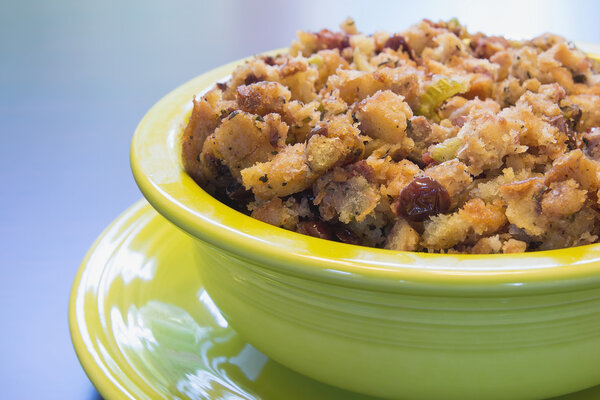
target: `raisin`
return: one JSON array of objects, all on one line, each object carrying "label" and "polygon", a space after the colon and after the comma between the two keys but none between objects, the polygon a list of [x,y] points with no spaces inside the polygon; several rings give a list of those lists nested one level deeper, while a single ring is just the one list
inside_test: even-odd
[{"label": "raisin", "polygon": [[422,221],[431,216],[448,211],[450,204],[450,198],[448,192],[440,183],[433,179],[427,176],[416,178],[402,190],[396,204],[396,213],[403,216],[411,221]]},{"label": "raisin", "polygon": [[309,220],[310,221],[299,222],[297,232],[305,235],[309,235],[315,237],[328,240],[332,240],[332,235],[331,228],[325,223],[321,221]]}]

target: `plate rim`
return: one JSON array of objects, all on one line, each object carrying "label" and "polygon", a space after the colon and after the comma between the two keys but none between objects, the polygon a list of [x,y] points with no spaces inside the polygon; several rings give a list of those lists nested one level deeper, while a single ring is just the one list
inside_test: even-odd
[{"label": "plate rim", "polygon": [[77,309],[80,301],[86,301],[79,298],[82,291],[81,285],[83,274],[87,267],[91,256],[105,237],[120,223],[131,220],[134,215],[146,210],[149,212],[156,212],[145,199],[139,199],[121,213],[102,231],[89,248],[80,264],[71,288],[68,315],[70,337],[77,357],[85,373],[95,388],[104,399],[134,399],[136,398],[124,392],[119,387],[107,374],[95,360],[93,355],[85,344],[82,333],[80,322],[77,315]]}]

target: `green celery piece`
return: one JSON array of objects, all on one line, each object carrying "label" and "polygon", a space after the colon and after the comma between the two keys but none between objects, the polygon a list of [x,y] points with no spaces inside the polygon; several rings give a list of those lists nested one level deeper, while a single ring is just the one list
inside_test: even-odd
[{"label": "green celery piece", "polygon": [[459,149],[463,142],[461,138],[457,137],[453,137],[448,139],[441,143],[435,146],[431,151],[431,156],[436,162],[440,163],[456,158],[457,153]]},{"label": "green celery piece", "polygon": [[436,110],[444,101],[453,96],[460,93],[465,93],[467,89],[465,85],[461,82],[445,76],[442,76],[430,85],[420,99],[420,105],[417,110],[417,114],[422,115],[426,117],[437,121],[439,119],[436,113]]}]

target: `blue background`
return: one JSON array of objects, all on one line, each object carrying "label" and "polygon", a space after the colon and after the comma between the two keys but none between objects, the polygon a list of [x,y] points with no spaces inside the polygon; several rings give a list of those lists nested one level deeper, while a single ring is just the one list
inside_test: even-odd
[{"label": "blue background", "polygon": [[0,397],[8,399],[97,399],[97,394],[79,364],[70,342],[67,317],[68,295],[80,261],[95,238],[122,211],[140,197],[129,170],[128,147],[134,128],[147,109],[169,90],[199,74],[235,59],[288,45],[298,29],[335,28],[346,16],[354,16],[359,29],[368,34],[376,30],[400,31],[424,17],[434,20],[456,17],[471,30],[523,39],[551,30],[579,42],[600,43],[600,3],[589,1],[415,1],[238,1],[171,1],[105,0],[23,1],[1,0],[0,9],[0,257]]}]

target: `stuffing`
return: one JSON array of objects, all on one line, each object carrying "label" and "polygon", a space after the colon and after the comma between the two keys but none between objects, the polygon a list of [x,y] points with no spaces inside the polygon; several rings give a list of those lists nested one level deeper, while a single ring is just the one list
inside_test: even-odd
[{"label": "stuffing", "polygon": [[405,219],[398,219],[393,226],[387,237],[385,244],[386,249],[406,251],[415,251],[419,249],[420,236]]},{"label": "stuffing", "polygon": [[268,114],[264,119],[252,114],[236,110],[226,117],[210,136],[206,138],[201,155],[205,158],[209,154],[227,167],[233,177],[238,178],[241,170],[257,163],[268,161],[279,150],[284,147],[288,128],[281,120],[280,114]]},{"label": "stuffing", "polygon": [[206,183],[206,178],[204,168],[199,157],[206,138],[211,135],[220,123],[219,113],[216,108],[214,102],[208,100],[216,94],[220,99],[220,95],[214,91],[200,99],[194,99],[193,104],[193,109],[188,123],[183,133],[182,140],[182,158],[185,169],[195,181],[202,185]]},{"label": "stuffing", "polygon": [[294,145],[290,145],[286,147],[274,156],[270,161],[256,163],[249,167],[241,170],[241,178],[246,189],[251,190],[258,199],[270,199],[277,196],[282,197],[305,190],[312,185],[313,181],[319,176],[309,170],[305,153],[305,144],[299,143]]},{"label": "stuffing", "polygon": [[458,132],[458,137],[463,140],[457,154],[458,158],[466,164],[470,173],[477,176],[486,170],[499,169],[502,165],[505,156],[525,152],[527,148],[520,143],[520,131],[518,122],[505,118],[502,112],[498,114],[471,112],[467,121]]},{"label": "stuffing", "polygon": [[406,134],[407,122],[413,115],[412,111],[408,104],[404,102],[404,97],[389,90],[384,91],[380,91],[358,103],[357,108],[356,117],[360,123],[360,128],[362,133],[373,138],[378,138],[390,143],[401,144],[407,141],[407,146],[414,146],[411,140],[406,138]]},{"label": "stuffing", "polygon": [[311,214],[307,199],[305,198],[298,202],[295,198],[291,197],[284,202],[281,198],[276,197],[260,205],[254,204],[248,205],[252,211],[250,215],[254,218],[268,223],[277,226],[290,230],[294,230],[299,223],[301,218],[309,217]]},{"label": "stuffing", "polygon": [[458,198],[467,188],[473,180],[472,176],[467,172],[467,168],[465,164],[457,160],[450,160],[430,167],[425,169],[424,173],[438,182],[443,185],[452,199]]},{"label": "stuffing", "polygon": [[236,100],[240,110],[250,113],[257,114],[263,116],[269,113],[282,113],[285,104],[290,101],[291,95],[290,91],[284,86],[275,82],[260,82],[247,85],[237,87]]},{"label": "stuffing", "polygon": [[564,38],[549,33],[521,42],[470,32],[456,20],[435,22],[424,20],[401,32],[362,34],[352,19],[344,20],[339,30],[300,31],[287,53],[251,58],[236,67],[230,78],[193,99],[193,108],[181,135],[181,160],[186,173],[210,194],[239,211],[271,225],[327,240],[399,251],[447,253],[498,254],[553,249],[597,243],[600,235],[600,73],[598,64]]}]

